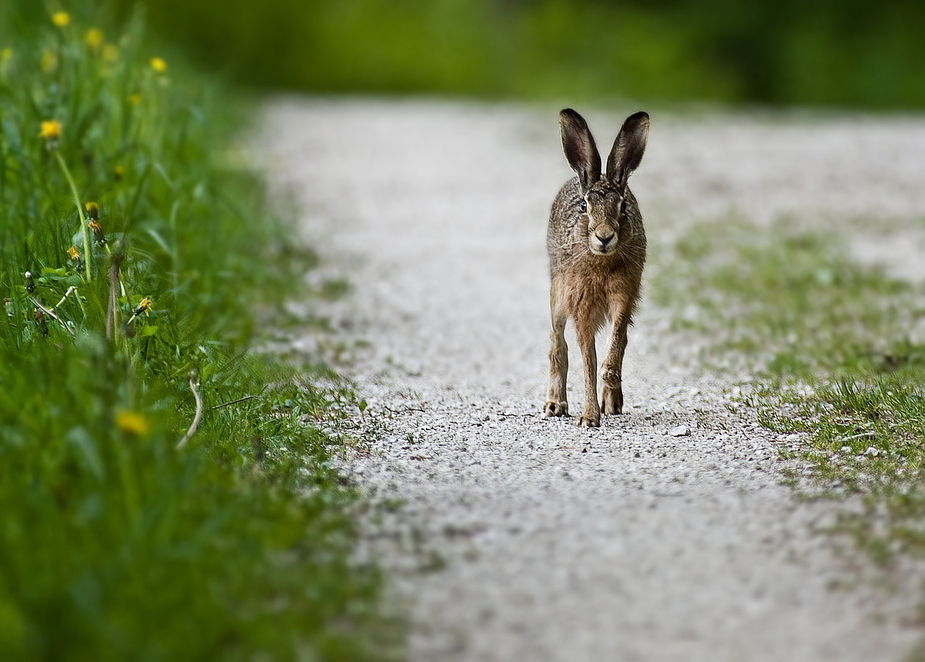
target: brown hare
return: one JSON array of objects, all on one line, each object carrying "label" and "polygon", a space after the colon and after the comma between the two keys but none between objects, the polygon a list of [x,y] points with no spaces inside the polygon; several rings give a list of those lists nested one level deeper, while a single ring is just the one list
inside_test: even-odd
[{"label": "brown hare", "polygon": [[[600,155],[585,120],[574,110],[566,109],[560,112],[560,131],[566,160],[577,176],[564,184],[552,205],[547,237],[551,276],[550,302],[552,325],[548,397],[543,409],[546,416],[564,416],[568,414],[566,387],[568,355],[564,332],[568,318],[572,317],[584,364],[585,401],[583,412],[574,422],[578,426],[596,427],[600,425],[600,415],[623,413],[622,364],[627,341],[627,332],[638,297],[646,253],[646,238],[637,202],[627,185],[628,178],[640,164],[647,142],[649,118],[645,112],[637,112],[625,120],[607,160],[606,174],[602,175]],[[595,336],[609,318],[613,323],[607,354],[602,366],[602,398],[598,404]]]}]

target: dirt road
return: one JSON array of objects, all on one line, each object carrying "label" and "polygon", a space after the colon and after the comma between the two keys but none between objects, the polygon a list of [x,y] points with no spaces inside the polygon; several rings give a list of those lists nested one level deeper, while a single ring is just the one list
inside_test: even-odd
[{"label": "dirt road", "polygon": [[[322,275],[348,275],[354,292],[325,311],[348,342],[354,361],[347,369],[370,406],[354,423],[374,440],[368,452],[351,458],[345,470],[379,496],[405,501],[370,532],[369,550],[382,556],[396,594],[406,598],[412,621],[412,660],[729,660],[898,660],[921,633],[907,623],[915,593],[886,591],[814,529],[826,525],[844,504],[797,502],[780,482],[779,446],[800,443],[762,430],[732,400],[734,381],[700,374],[687,349],[673,344],[666,315],[644,299],[629,341],[624,374],[626,416],[604,418],[601,429],[588,431],[542,417],[549,329],[545,225],[552,197],[570,173],[559,148],[556,109],[427,101],[289,99],[268,103],[255,143],[278,196],[293,195],[305,235],[328,261]],[[781,215],[907,218],[925,209],[925,121],[709,115],[663,117],[653,112],[648,151],[631,184],[643,210],[655,267],[661,250],[693,222],[734,213],[761,224]],[[600,145],[609,145],[627,112],[585,114]],[[570,410],[579,411],[582,397],[577,347],[571,335]],[[317,340],[307,335],[296,345],[313,352]],[[673,437],[668,432],[683,424],[691,434]]]}]

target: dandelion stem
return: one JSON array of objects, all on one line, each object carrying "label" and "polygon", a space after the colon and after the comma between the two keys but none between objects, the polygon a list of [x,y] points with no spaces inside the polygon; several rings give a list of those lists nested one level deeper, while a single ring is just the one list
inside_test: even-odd
[{"label": "dandelion stem", "polygon": [[76,286],[70,286],[69,288],[61,299],[52,309],[55,309],[61,306],[64,302],[71,294],[77,290]]},{"label": "dandelion stem", "polygon": [[193,422],[184,436],[176,446],[176,450],[182,450],[196,431],[200,423],[203,409],[203,403],[196,387],[195,375],[191,375],[189,379],[190,387],[196,402],[196,411]]},{"label": "dandelion stem", "polygon": [[85,218],[79,195],[75,184],[66,163],[61,155],[59,150],[55,149],[54,153],[70,186],[78,212],[84,248],[84,259],[87,281],[91,280],[90,262],[91,258],[89,241]]}]

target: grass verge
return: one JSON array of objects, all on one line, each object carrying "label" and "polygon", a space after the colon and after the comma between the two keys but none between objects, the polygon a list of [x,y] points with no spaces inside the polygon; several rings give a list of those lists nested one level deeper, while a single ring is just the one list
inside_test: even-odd
[{"label": "grass verge", "polygon": [[294,247],[284,223],[267,215],[262,185],[225,145],[242,116],[230,110],[240,101],[150,50],[137,19],[121,30],[85,25],[60,11],[0,42],[0,283],[5,305],[0,330],[0,643],[5,659],[120,660],[306,659],[351,660],[395,659],[397,624],[383,616],[377,570],[348,561],[355,541],[357,494],[328,464],[340,442],[323,431],[329,418],[354,405],[352,394],[321,368],[293,367],[249,350],[277,304],[295,291],[315,257]]},{"label": "grass verge", "polygon": [[805,433],[810,445],[801,455],[811,465],[817,496],[863,495],[865,513],[842,518],[836,530],[849,534],[876,562],[886,564],[898,554],[925,555],[925,381],[925,346],[922,323],[925,318],[925,290],[919,285],[889,277],[879,268],[861,265],[851,259],[836,230],[805,231],[784,220],[764,230],[733,220],[696,227],[671,250],[655,283],[654,296],[661,303],[675,308],[676,331],[711,340],[703,349],[704,360],[751,370],[758,376],[745,401],[756,410],[761,424],[775,431]]}]

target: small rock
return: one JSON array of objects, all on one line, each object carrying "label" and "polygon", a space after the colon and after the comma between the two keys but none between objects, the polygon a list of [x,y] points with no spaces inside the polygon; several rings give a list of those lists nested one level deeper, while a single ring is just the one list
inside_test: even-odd
[{"label": "small rock", "polygon": [[679,425],[669,430],[668,435],[675,437],[690,436],[691,432],[690,428],[686,425]]},{"label": "small rock", "polygon": [[876,457],[880,454],[880,450],[876,448],[871,446],[866,449],[863,454],[866,456],[869,456]]}]

